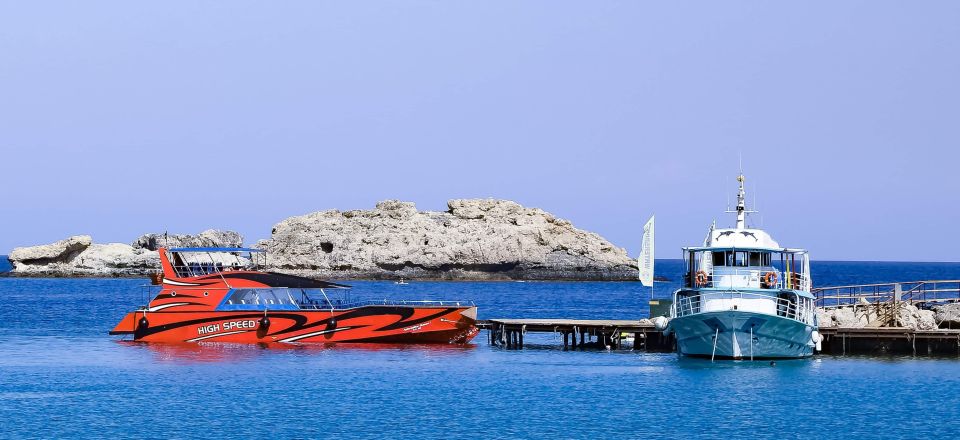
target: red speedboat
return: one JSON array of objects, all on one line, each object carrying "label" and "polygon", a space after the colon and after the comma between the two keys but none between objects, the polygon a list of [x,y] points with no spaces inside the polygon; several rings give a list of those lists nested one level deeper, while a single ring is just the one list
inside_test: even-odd
[{"label": "red speedboat", "polygon": [[454,301],[351,301],[346,293],[350,286],[301,277],[258,270],[266,262],[266,255],[257,249],[239,248],[159,248],[162,272],[153,279],[160,289],[147,305],[127,314],[109,334],[132,335],[135,341],[164,342],[187,342],[210,341],[241,343],[345,342],[462,344],[471,340],[478,332],[476,325],[477,308],[472,302]]}]

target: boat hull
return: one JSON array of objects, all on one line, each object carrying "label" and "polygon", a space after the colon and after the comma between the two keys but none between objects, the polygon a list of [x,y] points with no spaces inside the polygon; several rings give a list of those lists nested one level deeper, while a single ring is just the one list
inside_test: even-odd
[{"label": "boat hull", "polygon": [[672,319],[670,323],[671,330],[675,333],[678,351],[681,355],[725,359],[768,359],[801,358],[812,356],[815,346],[812,335],[814,327],[795,320],[779,316],[743,311],[723,311],[699,313]]},{"label": "boat hull", "polygon": [[[476,325],[476,307],[425,307],[374,305],[345,310],[327,311],[314,310],[257,312],[253,311],[214,311],[210,312],[138,311],[129,313],[111,333],[117,335],[132,335],[135,341],[156,342],[199,342],[262,343],[330,343],[344,342],[461,344],[469,342],[478,332]],[[146,316],[146,325],[141,321]]]}]

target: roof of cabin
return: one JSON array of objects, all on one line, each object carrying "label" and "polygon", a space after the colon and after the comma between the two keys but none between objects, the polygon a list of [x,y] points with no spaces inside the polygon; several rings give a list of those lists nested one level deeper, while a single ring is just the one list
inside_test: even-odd
[{"label": "roof of cabin", "polygon": [[182,248],[171,248],[167,251],[176,252],[265,252],[264,250],[251,248],[233,247],[186,247]]},{"label": "roof of cabin", "polygon": [[763,249],[778,250],[783,248],[765,231],[758,229],[713,229],[704,245],[708,247],[733,248],[740,248]]}]

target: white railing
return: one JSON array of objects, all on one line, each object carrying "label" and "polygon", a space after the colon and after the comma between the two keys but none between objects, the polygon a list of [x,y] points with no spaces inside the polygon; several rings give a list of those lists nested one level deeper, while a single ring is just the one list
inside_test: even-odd
[{"label": "white railing", "polygon": [[706,292],[688,296],[678,296],[673,306],[674,310],[673,316],[677,318],[702,313],[709,312],[734,310],[767,314],[780,316],[806,323],[812,323],[814,314],[813,299],[794,295],[791,299],[758,293],[731,291],[726,292]]},{"label": "white railing", "polygon": [[876,304],[881,303],[908,302],[918,304],[925,304],[960,301],[960,280],[932,280],[928,281],[920,281],[825,287],[814,289],[812,293],[817,297],[818,306],[827,308],[866,303]]},{"label": "white railing", "polygon": [[256,267],[252,265],[234,265],[218,263],[193,263],[185,265],[173,265],[174,270],[179,278],[184,278],[208,275],[240,270],[254,270]]},{"label": "white railing", "polygon": [[368,300],[345,302],[339,300],[325,301],[320,301],[314,300],[297,302],[301,309],[339,310],[355,308],[367,306],[407,306],[430,307],[475,307],[475,303],[471,301],[428,300],[392,300],[384,299],[382,300]]},{"label": "white railing", "polygon": [[700,271],[696,272],[688,283],[689,287],[704,288],[718,288],[731,289],[742,288],[765,289],[782,289],[810,291],[812,282],[808,275],[800,272],[784,272],[770,268],[741,269],[724,268],[714,268],[713,272]]}]

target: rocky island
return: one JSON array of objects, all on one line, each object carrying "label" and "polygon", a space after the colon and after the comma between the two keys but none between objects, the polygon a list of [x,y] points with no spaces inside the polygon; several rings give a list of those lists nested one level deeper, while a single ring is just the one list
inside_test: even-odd
[{"label": "rocky island", "polygon": [[[448,211],[418,211],[413,203],[391,200],[378,203],[374,209],[349,211],[327,210],[285,219],[274,226],[269,239],[258,242],[256,246],[269,252],[269,270],[318,278],[345,279],[398,279],[493,280],[634,280],[637,276],[637,263],[627,253],[596,234],[578,229],[569,222],[537,208],[528,208],[511,201],[487,199],[458,199],[448,201]],[[227,231],[209,230],[196,235],[147,234],[130,243],[94,244],[90,236],[75,236],[52,244],[15,249],[9,256],[13,275],[38,276],[141,276],[158,269],[157,246],[241,246],[243,241],[239,234]]]},{"label": "rocky island", "polygon": [[159,270],[159,258],[155,250],[162,244],[170,247],[191,246],[240,246],[243,238],[237,233],[228,231],[208,230],[196,235],[145,234],[131,244],[119,243],[95,244],[90,235],[77,235],[51,244],[13,249],[8,258],[12,266],[11,274],[25,276],[74,277],[93,276],[142,276]]}]

